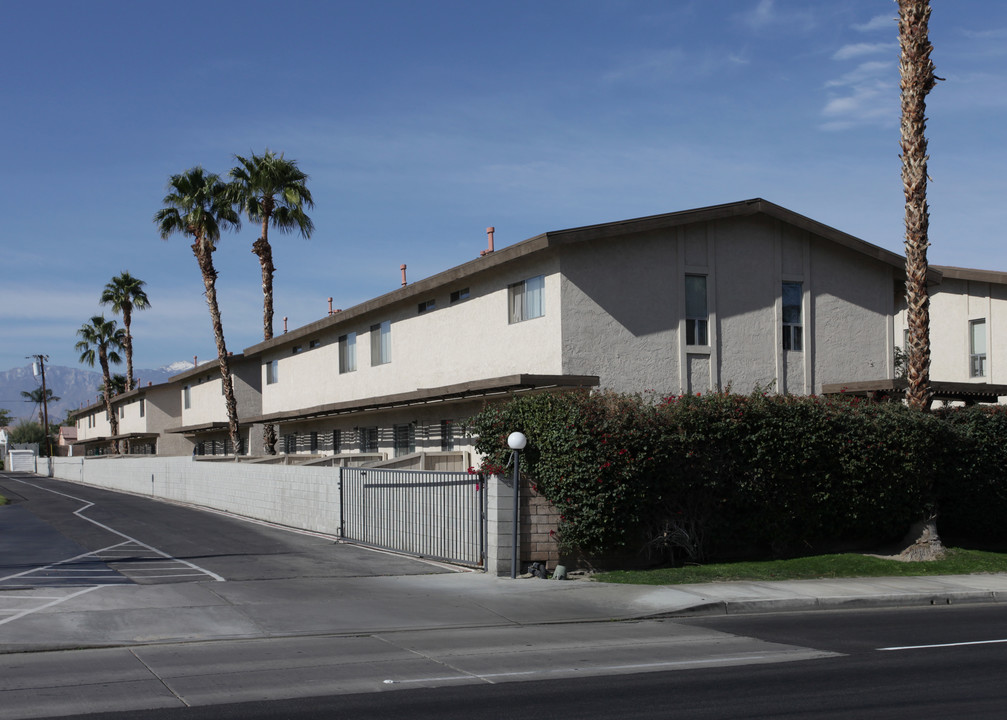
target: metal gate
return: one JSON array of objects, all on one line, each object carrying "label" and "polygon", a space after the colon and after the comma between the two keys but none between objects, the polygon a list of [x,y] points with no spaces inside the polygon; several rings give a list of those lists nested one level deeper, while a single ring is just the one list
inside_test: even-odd
[{"label": "metal gate", "polygon": [[479,476],[463,472],[434,472],[347,467],[340,469],[341,536],[347,540],[413,555],[476,567],[483,566],[485,555],[485,494]]}]

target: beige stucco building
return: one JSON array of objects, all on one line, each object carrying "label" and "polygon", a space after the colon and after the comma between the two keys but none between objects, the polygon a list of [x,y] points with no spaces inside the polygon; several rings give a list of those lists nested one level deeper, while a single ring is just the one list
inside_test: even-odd
[{"label": "beige stucco building", "polygon": [[[276,424],[280,454],[329,462],[461,469],[475,461],[460,424],[488,402],[519,393],[569,387],[674,394],[729,390],[744,393],[757,389],[798,394],[820,393],[825,384],[894,378],[894,349],[901,341],[904,258],[761,199],[547,233],[499,250],[486,249],[468,262],[252,346],[233,359],[243,439],[242,455],[260,455],[262,423]],[[120,435],[157,434],[157,454],[227,454],[225,413],[216,363],[207,363],[159,385],[116,398],[122,411]],[[985,292],[987,310],[1007,298],[1006,286],[945,270],[942,288],[956,288],[948,297],[934,301],[935,339],[957,332],[959,348],[981,304],[971,293]],[[99,405],[78,414],[79,441],[98,446],[109,434]],[[142,398],[150,409],[156,396],[158,417],[137,418]],[[991,344],[985,367],[993,373],[997,347]]]}]

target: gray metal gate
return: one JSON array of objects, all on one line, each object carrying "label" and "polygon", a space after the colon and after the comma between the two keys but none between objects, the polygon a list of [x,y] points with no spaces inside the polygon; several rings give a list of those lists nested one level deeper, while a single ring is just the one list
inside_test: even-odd
[{"label": "gray metal gate", "polygon": [[340,469],[341,536],[348,540],[381,548],[454,563],[479,567],[485,563],[485,493],[478,476],[463,472],[435,472],[347,467]]}]

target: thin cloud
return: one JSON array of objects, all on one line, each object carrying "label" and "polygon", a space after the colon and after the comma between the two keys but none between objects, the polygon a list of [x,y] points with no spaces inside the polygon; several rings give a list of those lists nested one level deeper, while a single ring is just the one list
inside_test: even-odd
[{"label": "thin cloud", "polygon": [[889,15],[879,15],[874,17],[867,22],[862,24],[855,24],[852,26],[855,30],[863,32],[869,32],[889,29],[895,26],[897,19]]},{"label": "thin cloud", "polygon": [[751,10],[735,15],[734,19],[753,30],[761,31],[771,27],[781,26],[796,27],[805,31],[813,28],[816,23],[813,15],[810,11],[790,12],[780,12],[777,8],[774,0],[760,0]]},{"label": "thin cloud", "polygon": [[896,52],[898,48],[897,44],[893,43],[856,43],[841,47],[831,58],[835,60],[845,60],[882,53],[891,52]]},{"label": "thin cloud", "polygon": [[858,86],[866,82],[874,82],[894,71],[895,65],[894,61],[890,62],[882,61],[869,61],[860,65],[854,70],[849,72],[838,78],[826,82],[825,87],[841,87]]}]

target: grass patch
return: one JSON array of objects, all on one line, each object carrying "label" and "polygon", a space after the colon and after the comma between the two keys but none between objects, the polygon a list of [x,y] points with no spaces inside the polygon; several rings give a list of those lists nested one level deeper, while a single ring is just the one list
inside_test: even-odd
[{"label": "grass patch", "polygon": [[8,501],[4,496],[0,495],[0,506],[7,504]]},{"label": "grass patch", "polygon": [[603,582],[648,585],[666,585],[713,582],[790,580],[795,579],[951,575],[1007,572],[1007,554],[957,548],[949,548],[944,559],[930,562],[904,562],[851,553],[815,556],[782,560],[728,563],[634,571],[614,571],[597,574],[594,579]]}]

